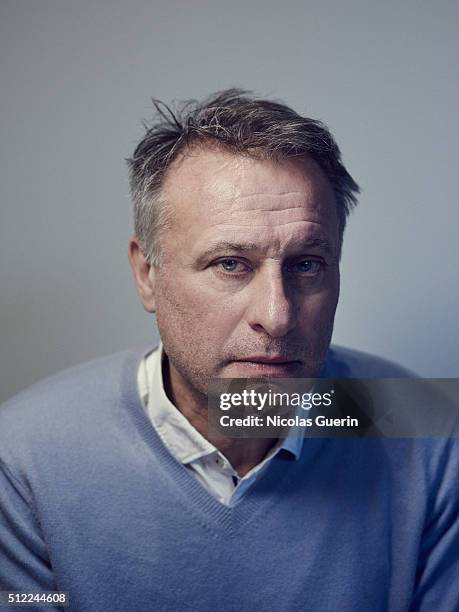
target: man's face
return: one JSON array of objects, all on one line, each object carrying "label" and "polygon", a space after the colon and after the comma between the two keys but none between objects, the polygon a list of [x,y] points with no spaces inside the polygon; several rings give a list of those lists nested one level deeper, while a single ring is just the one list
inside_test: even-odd
[{"label": "man's face", "polygon": [[163,193],[168,206],[174,211],[171,225],[161,233],[162,261],[160,268],[152,268],[155,307],[159,330],[170,365],[172,377],[176,376],[192,390],[205,393],[212,377],[318,377],[331,338],[334,316],[339,293],[339,237],[336,205],[332,187],[319,167],[312,159],[301,162],[263,161],[217,150],[195,148],[174,162],[165,177]]}]

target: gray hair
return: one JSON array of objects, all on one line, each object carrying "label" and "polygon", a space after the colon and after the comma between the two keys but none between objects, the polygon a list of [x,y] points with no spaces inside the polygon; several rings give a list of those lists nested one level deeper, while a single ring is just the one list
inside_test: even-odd
[{"label": "gray hair", "polygon": [[134,206],[134,227],[140,246],[148,261],[155,266],[160,264],[159,232],[166,226],[171,213],[162,196],[162,179],[173,160],[189,146],[197,144],[213,145],[232,152],[258,158],[275,160],[311,158],[320,166],[333,187],[336,199],[339,222],[340,239],[342,239],[347,217],[357,202],[359,187],[343,165],[339,148],[329,130],[322,122],[301,116],[283,103],[261,99],[244,90],[233,88],[216,93],[201,102],[194,100],[183,102],[175,111],[159,100],[153,99],[156,115],[151,126],[144,124],[146,132],[131,157],[126,160],[129,168],[131,193]]}]

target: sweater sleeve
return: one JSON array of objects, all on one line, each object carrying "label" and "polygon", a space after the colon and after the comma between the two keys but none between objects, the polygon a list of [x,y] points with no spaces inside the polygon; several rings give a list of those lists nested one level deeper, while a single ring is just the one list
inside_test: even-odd
[{"label": "sweater sleeve", "polygon": [[452,439],[448,448],[436,488],[436,493],[432,503],[432,511],[425,527],[419,558],[416,585],[411,610],[418,612],[456,612],[459,608],[459,439]]},{"label": "sweater sleeve", "polygon": [[40,527],[32,509],[33,505],[27,495],[25,487],[12,474],[6,465],[0,461],[0,590],[27,592],[57,591],[46,546],[41,533]]}]

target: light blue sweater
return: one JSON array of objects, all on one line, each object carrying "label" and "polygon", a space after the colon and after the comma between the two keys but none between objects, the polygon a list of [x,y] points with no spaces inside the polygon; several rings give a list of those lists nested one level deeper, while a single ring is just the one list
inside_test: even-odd
[{"label": "light blue sweater", "polygon": [[[405,612],[458,612],[459,606],[459,451],[458,440],[306,439],[298,462],[281,452],[256,484],[236,506],[229,508],[219,503],[171,456],[148,421],[135,384],[141,352],[123,353],[61,373],[21,394],[0,408],[0,589],[21,591],[58,590],[70,592],[70,609],[83,611],[260,612]],[[343,376],[343,366],[331,355],[326,374]]]}]

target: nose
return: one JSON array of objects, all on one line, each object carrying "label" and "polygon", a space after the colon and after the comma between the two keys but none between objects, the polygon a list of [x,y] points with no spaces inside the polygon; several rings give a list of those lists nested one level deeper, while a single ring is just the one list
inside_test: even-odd
[{"label": "nose", "polygon": [[257,272],[257,277],[251,284],[251,293],[249,297],[249,305],[246,311],[246,319],[251,328],[259,332],[263,332],[274,338],[283,337],[296,326],[296,309],[291,297],[287,293],[285,280],[282,274],[282,270],[272,265],[270,269]]}]

